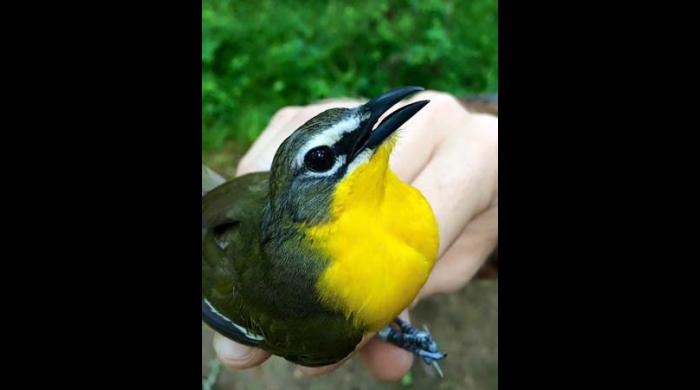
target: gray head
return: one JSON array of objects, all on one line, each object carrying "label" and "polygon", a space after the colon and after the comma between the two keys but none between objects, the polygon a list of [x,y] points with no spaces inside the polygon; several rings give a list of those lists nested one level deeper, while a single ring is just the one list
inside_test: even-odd
[{"label": "gray head", "polygon": [[429,102],[424,100],[410,104],[395,111],[374,128],[380,116],[404,98],[424,89],[419,87],[403,87],[377,97],[364,104],[354,108],[335,108],[327,110],[306,122],[285,140],[278,149],[272,163],[270,182],[270,196],[269,211],[277,221],[281,218],[298,223],[314,224],[324,222],[328,216],[328,210],[336,185],[359,164],[368,160],[385,140]]}]

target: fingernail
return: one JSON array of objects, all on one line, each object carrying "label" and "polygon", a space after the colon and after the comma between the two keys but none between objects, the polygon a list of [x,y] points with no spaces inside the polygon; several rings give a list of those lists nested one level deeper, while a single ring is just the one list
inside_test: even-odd
[{"label": "fingernail", "polygon": [[241,344],[235,343],[221,336],[216,335],[213,342],[213,346],[218,356],[223,359],[237,361],[247,360],[252,352],[252,348]]}]

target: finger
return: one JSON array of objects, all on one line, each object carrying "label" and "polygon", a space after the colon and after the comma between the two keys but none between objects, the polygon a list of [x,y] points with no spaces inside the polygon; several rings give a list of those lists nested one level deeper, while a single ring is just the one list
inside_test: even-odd
[{"label": "finger", "polygon": [[[420,100],[430,100],[428,104],[408,121],[397,133],[397,144],[390,158],[391,166],[400,179],[406,182],[412,182],[423,169],[439,144],[447,137],[451,130],[463,130],[464,124],[468,123],[470,113],[464,109],[455,98],[450,95],[433,91],[426,91],[415,95],[406,101],[410,103]],[[451,131],[453,137],[455,132]]]},{"label": "finger", "polygon": [[250,159],[244,161],[245,157],[241,161],[238,166],[237,175],[251,172],[256,167],[250,164],[250,160],[254,161],[255,156],[260,155],[273,141],[279,137],[278,133],[284,129],[292,118],[303,108],[301,107],[288,106],[290,107],[285,107],[276,112],[270,120],[267,127],[262,132],[251,146],[246,153],[246,157],[250,155]]},{"label": "finger", "polygon": [[439,254],[442,256],[464,229],[468,222],[489,207],[497,196],[498,156],[497,119],[492,118],[480,123],[475,124],[468,130],[450,137],[439,144],[435,150],[431,159],[412,183],[425,197],[431,205],[438,224],[440,240]]},{"label": "finger", "polygon": [[379,380],[389,382],[395,382],[401,380],[412,366],[414,358],[413,354],[390,344],[388,344],[378,339],[374,339],[368,343],[362,352],[362,358],[369,371]]},{"label": "finger", "polygon": [[354,356],[357,351],[362,349],[365,345],[373,339],[375,334],[371,333],[372,334],[365,334],[360,342],[356,347],[354,351],[339,362],[331,365],[319,367],[311,367],[299,366],[299,370],[306,376],[313,377],[325,374],[333,371],[337,369]]},{"label": "finger", "polygon": [[329,373],[335,370],[341,366],[344,362],[340,362],[335,364],[319,367],[311,367],[299,366],[299,370],[303,373],[302,374],[308,377],[315,377]]},{"label": "finger", "polygon": [[[410,369],[413,363],[414,358],[413,354],[392,344],[381,341],[375,337],[371,339],[361,351],[362,358],[369,371],[377,378],[383,381],[392,382],[399,381]],[[410,322],[407,311],[405,311],[399,316],[403,319]]]},{"label": "finger", "polygon": [[225,366],[234,369],[245,369],[259,365],[270,357],[269,353],[258,348],[250,347],[233,342],[218,334],[214,335],[213,343],[214,349],[218,357]]},{"label": "finger", "polygon": [[467,225],[462,233],[436,264],[427,281],[412,306],[425,297],[438,293],[449,293],[460,289],[477,273],[497,244],[498,234],[498,206],[493,206],[478,216]]}]

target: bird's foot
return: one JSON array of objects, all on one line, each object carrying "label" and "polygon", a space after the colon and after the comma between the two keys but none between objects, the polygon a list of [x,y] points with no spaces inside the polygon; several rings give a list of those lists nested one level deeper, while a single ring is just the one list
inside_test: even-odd
[{"label": "bird's foot", "polygon": [[421,331],[402,320],[396,317],[395,322],[400,329],[396,329],[390,325],[387,326],[377,333],[377,337],[383,341],[390,343],[413,353],[422,359],[428,365],[434,367],[438,374],[443,377],[442,371],[437,361],[447,357],[447,355],[439,352],[437,344],[433,339],[428,329],[424,325],[424,330]]}]

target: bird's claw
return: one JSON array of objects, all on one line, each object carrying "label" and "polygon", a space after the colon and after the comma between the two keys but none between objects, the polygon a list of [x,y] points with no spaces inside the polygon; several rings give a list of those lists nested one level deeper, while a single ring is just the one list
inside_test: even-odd
[{"label": "bird's claw", "polygon": [[443,374],[437,361],[444,359],[447,355],[438,351],[438,347],[427,327],[424,326],[424,330],[419,330],[402,320],[398,318],[395,321],[399,328],[398,330],[389,325],[382,329],[377,335],[381,340],[395,345],[401,348],[411,352],[422,359],[425,364],[433,366],[442,378]]}]

